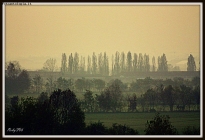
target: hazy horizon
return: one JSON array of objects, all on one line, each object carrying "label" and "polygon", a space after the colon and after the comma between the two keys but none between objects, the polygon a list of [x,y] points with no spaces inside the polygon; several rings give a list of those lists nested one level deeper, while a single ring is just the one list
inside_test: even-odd
[{"label": "hazy horizon", "polygon": [[6,32],[5,61],[18,61],[23,68],[31,70],[41,69],[43,67],[43,63],[49,58],[55,58],[57,61],[57,66],[60,67],[62,53],[66,53],[67,57],[71,53],[77,52],[81,55],[86,57],[94,52],[97,54],[105,52],[109,55],[109,59],[111,60],[111,55],[118,51],[127,53],[129,50],[132,54],[137,53],[148,54],[150,58],[150,65],[151,63],[151,58],[155,55],[155,59],[165,53],[167,57],[168,64],[172,64],[174,66],[179,65],[181,70],[186,70],[185,64],[190,53],[194,56],[197,68],[199,68],[200,50],[200,6],[193,6],[189,5],[185,6],[152,6],[138,6],[134,5],[130,6],[115,6],[110,6],[5,6],[5,20]]}]

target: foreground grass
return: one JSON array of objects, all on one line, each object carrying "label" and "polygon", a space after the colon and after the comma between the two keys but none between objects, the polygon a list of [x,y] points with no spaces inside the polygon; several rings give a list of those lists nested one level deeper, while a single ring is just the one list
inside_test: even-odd
[{"label": "foreground grass", "polygon": [[[155,113],[85,113],[85,120],[86,124],[89,124],[91,122],[95,122],[99,121],[103,122],[104,125],[108,127],[111,127],[113,123],[124,124],[125,124],[131,127],[132,128],[137,129],[142,136],[144,133],[145,125],[147,121],[153,119],[155,115]],[[173,126],[178,130],[179,134],[182,134],[182,129],[188,126],[192,126],[199,127],[200,125],[200,112],[162,112],[159,114],[164,115],[168,115],[170,116],[170,120]]]}]

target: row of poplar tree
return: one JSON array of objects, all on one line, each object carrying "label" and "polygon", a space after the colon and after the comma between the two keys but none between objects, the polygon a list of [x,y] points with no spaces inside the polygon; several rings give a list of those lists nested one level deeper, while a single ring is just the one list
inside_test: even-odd
[{"label": "row of poplar tree", "polygon": [[[144,72],[155,71],[168,71],[168,66],[166,56],[164,53],[162,56],[158,56],[157,62],[158,66],[157,68],[156,63],[156,61],[154,55],[152,58],[152,64],[150,64],[150,60],[149,55],[140,53],[139,54],[135,53],[132,55],[130,51],[127,54],[127,55],[123,52],[119,53],[118,50],[113,56],[112,54],[112,59],[111,70],[109,67],[109,60],[108,56],[106,52],[96,55],[94,51],[91,57],[89,54],[87,58],[87,64],[84,56],[80,56],[76,51],[73,56],[72,52],[67,59],[67,57],[65,53],[62,54],[61,68],[61,72],[63,73],[76,74],[78,73],[83,74],[91,74],[95,75],[96,74],[100,74],[105,76],[112,75],[117,75],[121,73],[131,72],[146,71]],[[196,65],[194,59],[194,58],[191,54],[188,58],[187,67],[187,71],[196,71]]]},{"label": "row of poplar tree", "polygon": [[[163,55],[158,57],[158,69],[156,66],[155,58],[153,55],[152,60],[152,65],[150,64],[149,55],[140,53],[138,54],[136,53],[135,52],[133,56],[130,51],[127,54],[127,55],[123,52],[119,53],[118,51],[113,55],[112,56],[112,60],[111,69],[109,69],[109,60],[108,56],[106,52],[96,55],[94,51],[91,57],[89,54],[86,61],[84,56],[80,56],[76,51],[73,56],[72,52],[67,59],[67,57],[65,53],[62,54],[61,68],[61,72],[63,73],[78,74],[76,73],[93,74],[99,74],[104,75],[106,76],[110,74],[112,75],[116,75],[120,73],[127,72],[148,71],[168,71],[168,66],[166,56],[164,53]],[[86,66],[87,63],[87,68]]]}]

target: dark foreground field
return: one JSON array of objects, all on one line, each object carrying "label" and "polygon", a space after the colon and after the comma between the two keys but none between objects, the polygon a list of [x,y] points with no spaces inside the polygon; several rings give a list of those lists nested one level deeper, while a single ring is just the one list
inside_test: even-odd
[{"label": "dark foreground field", "polygon": [[[140,135],[143,135],[144,133],[145,125],[147,121],[153,119],[155,115],[155,113],[85,113],[85,120],[86,124],[89,124],[91,122],[99,122],[97,121],[103,122],[103,124],[107,127],[113,126],[111,125],[114,123],[116,123],[124,125],[125,124],[131,127],[132,128],[137,129]],[[162,112],[159,114],[164,115],[169,115],[170,117],[171,124],[178,130],[179,134],[181,134],[183,128],[187,127],[188,126],[192,126],[199,127],[200,125],[200,112]]]}]

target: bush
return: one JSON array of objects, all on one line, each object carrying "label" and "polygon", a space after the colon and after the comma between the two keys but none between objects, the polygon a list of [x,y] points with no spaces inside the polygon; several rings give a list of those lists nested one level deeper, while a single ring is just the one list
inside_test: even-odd
[{"label": "bush", "polygon": [[182,132],[183,135],[200,135],[200,127],[197,128],[193,126],[194,127],[189,126],[185,128],[184,128]]},{"label": "bush", "polygon": [[102,122],[98,121],[99,122],[91,123],[84,129],[86,129],[85,132],[86,135],[104,135],[108,134],[108,130],[107,129],[103,124]]},{"label": "bush", "polygon": [[138,135],[139,134],[138,131],[133,129],[128,126],[115,123],[115,125],[114,123],[110,129],[109,127],[109,134],[112,135]]},{"label": "bush", "polygon": [[156,113],[156,114],[153,120],[149,121],[147,121],[146,128],[144,131],[145,131],[146,135],[174,135],[178,134],[177,129],[172,126],[169,120],[171,118],[168,115],[164,116],[166,115],[160,116],[159,113]]}]

